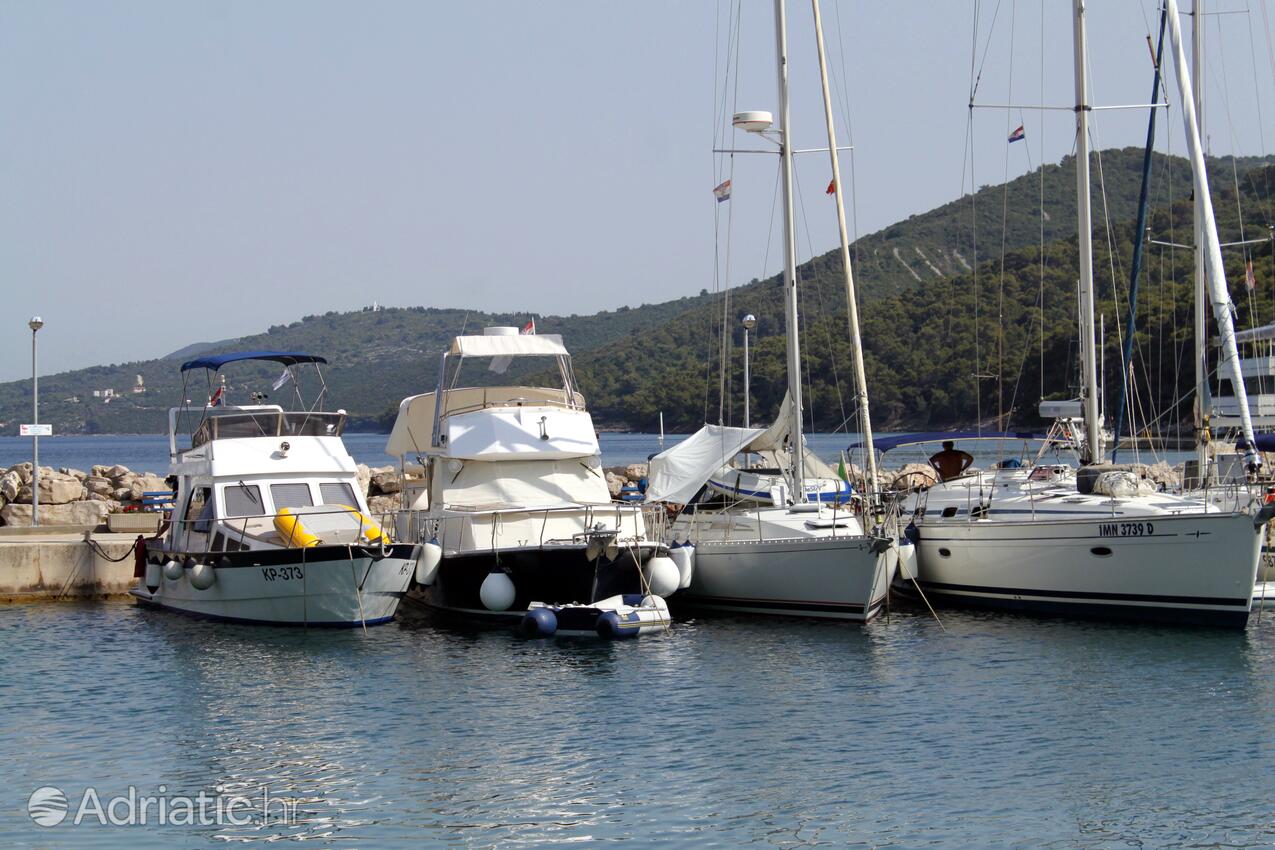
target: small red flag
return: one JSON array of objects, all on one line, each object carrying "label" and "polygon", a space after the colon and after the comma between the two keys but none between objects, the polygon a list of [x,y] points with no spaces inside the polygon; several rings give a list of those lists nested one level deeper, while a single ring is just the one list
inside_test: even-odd
[{"label": "small red flag", "polygon": [[1246,287],[1250,291],[1254,291],[1256,284],[1254,269],[1252,260],[1251,259],[1246,263],[1245,278]]},{"label": "small red flag", "polygon": [[836,189],[835,179],[830,181],[824,194],[831,195],[835,193]]}]

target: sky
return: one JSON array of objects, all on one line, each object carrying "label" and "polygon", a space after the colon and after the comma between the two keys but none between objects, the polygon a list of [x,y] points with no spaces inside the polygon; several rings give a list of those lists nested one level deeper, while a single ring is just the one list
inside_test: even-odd
[{"label": "sky", "polygon": [[[378,303],[570,314],[657,302],[724,286],[728,243],[731,286],[778,272],[780,251],[774,216],[776,156],[714,156],[713,146],[760,147],[761,141],[728,129],[732,110],[777,108],[773,8],[768,0],[375,2],[120,0],[0,0],[0,324],[0,381],[30,375],[30,315],[40,314],[40,374],[160,356],[193,342],[238,337],[314,314]],[[971,53],[980,71],[979,103],[1072,104],[1071,21],[1065,1],[822,0],[841,144],[855,143],[841,165],[854,184],[853,230],[864,235],[958,197],[973,185],[996,184],[1072,152],[1071,112],[976,109],[970,134]],[[1275,79],[1265,0],[1212,0],[1208,25],[1207,128],[1212,152],[1257,155],[1275,145]],[[1157,12],[1150,0],[1109,0],[1088,12],[1093,103],[1142,104],[1150,94],[1151,70],[1145,38]],[[789,9],[794,145],[826,145],[809,4],[794,1]],[[831,173],[826,153],[798,156],[800,260],[836,247],[835,210],[823,192]],[[1096,113],[1094,139],[1102,147],[1143,144],[1146,111]],[[1160,148],[1183,152],[1180,114],[1173,109]],[[735,189],[730,203],[717,205],[710,190],[729,173]],[[1027,142],[1007,146],[1006,135],[1022,122]]]}]

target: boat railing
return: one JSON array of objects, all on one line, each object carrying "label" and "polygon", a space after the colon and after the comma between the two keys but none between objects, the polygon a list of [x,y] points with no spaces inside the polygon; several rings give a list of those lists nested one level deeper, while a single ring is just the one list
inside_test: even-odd
[{"label": "boat railing", "polygon": [[479,410],[512,407],[551,407],[574,410],[583,410],[580,405],[569,403],[561,399],[556,399],[528,397],[483,399],[453,406],[446,407],[442,415],[446,417],[474,412]]},{"label": "boat railing", "polygon": [[[620,503],[603,503],[595,505],[571,505],[536,507],[509,507],[467,510],[442,516],[423,510],[400,510],[396,516],[400,539],[416,541],[436,540],[446,549],[459,547],[468,529],[472,533],[473,547],[478,548],[483,542],[479,537],[486,534],[492,550],[509,545],[509,540],[498,540],[512,522],[528,522],[537,527],[532,536],[517,539],[517,543],[524,547],[537,547],[575,545],[594,537],[615,538],[625,545],[658,539],[650,523],[657,514],[655,506]],[[489,529],[479,529],[474,533],[477,524],[488,525]]]},{"label": "boat railing", "polygon": [[[200,549],[181,548],[168,551],[191,555],[213,556],[253,550],[248,541],[285,548],[306,548],[300,537],[306,518],[325,516],[352,517],[348,528],[325,531],[333,538],[329,541],[320,536],[320,544],[348,545],[363,548],[390,542],[386,538],[393,528],[393,513],[382,513],[375,517],[365,513],[356,506],[320,505],[328,510],[307,510],[302,514],[284,512],[227,516],[170,519],[171,533],[169,539],[187,541],[190,533],[205,534],[205,546]],[[278,528],[275,521],[281,517],[296,518],[286,537]],[[365,537],[365,530],[374,542],[368,542]]]}]

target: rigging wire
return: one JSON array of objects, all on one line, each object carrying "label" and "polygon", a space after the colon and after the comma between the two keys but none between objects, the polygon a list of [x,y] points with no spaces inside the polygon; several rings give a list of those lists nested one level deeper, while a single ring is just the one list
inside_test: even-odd
[{"label": "rigging wire", "polygon": [[[822,318],[817,323],[808,323],[805,302],[806,295],[804,288],[799,289],[802,310],[801,321],[806,328],[806,339],[813,339],[816,331],[816,324],[821,332],[829,355],[835,393],[839,411],[843,421],[847,419],[844,397],[839,376],[835,341],[824,298],[823,288],[819,283],[819,271],[815,266],[817,258],[814,249],[811,231],[804,202],[804,196],[800,190],[800,183],[796,178],[797,165],[794,160],[794,179],[802,227],[807,243],[807,251],[810,258],[806,264],[811,273],[809,282],[813,283],[817,302],[818,315]],[[810,410],[810,429],[814,431],[814,393],[813,380],[808,377],[807,384],[810,401],[807,406]],[[812,360],[807,350],[803,354],[808,360]],[[812,366],[806,366],[807,373]],[[830,265],[836,265],[835,259]]]},{"label": "rigging wire", "polygon": [[981,435],[982,426],[980,370],[981,366],[979,290],[979,264],[977,234],[977,217],[974,128],[974,103],[982,70],[977,64],[979,21],[981,8],[980,0],[975,0],[971,41],[970,78],[970,93],[967,117],[960,192],[964,193],[966,189],[965,177],[968,169],[970,198],[973,300],[974,368],[972,375],[976,414],[976,430]]},{"label": "rigging wire", "polygon": [[[714,103],[713,148],[725,147],[727,104],[732,89],[737,99],[739,48],[742,12],[742,0],[728,4],[725,44],[724,68],[721,53],[723,40],[721,27],[722,3],[718,4],[715,22]],[[727,200],[730,208],[726,211],[724,261],[722,242],[722,212],[720,203],[714,203],[714,292],[722,294],[724,311],[729,308],[729,276],[733,219],[733,203]],[[718,330],[714,328],[714,314],[709,311],[709,331],[705,341],[703,411],[703,421],[707,421],[710,395],[711,352],[715,340],[720,340],[719,359],[719,423],[723,421],[723,407],[726,395],[724,383],[726,371],[724,367],[726,320]],[[720,184],[724,178],[731,179],[733,188],[734,154],[715,155],[714,172],[715,185]]]},{"label": "rigging wire", "polygon": [[[1000,266],[997,284],[997,357],[996,380],[997,408],[996,431],[1004,431],[1005,417],[1003,403],[1004,375],[1004,298],[1007,246],[1009,202],[1009,165],[1012,146],[1008,142],[1004,145],[1002,195],[1001,242]],[[1009,53],[1006,88],[1006,103],[1013,103],[1013,91],[1017,2],[1010,2]],[[1004,128],[1007,139],[1012,131],[1012,113],[1005,109]]]}]

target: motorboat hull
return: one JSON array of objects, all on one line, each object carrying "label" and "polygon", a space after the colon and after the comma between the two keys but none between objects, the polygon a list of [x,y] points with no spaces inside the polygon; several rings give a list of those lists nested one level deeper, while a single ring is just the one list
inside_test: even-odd
[{"label": "motorboat hull", "polygon": [[[144,577],[130,593],[142,604],[208,619],[244,623],[314,627],[356,627],[390,622],[413,576],[413,545],[395,544],[383,552],[379,547],[338,546],[230,552],[220,554],[151,552],[148,572],[159,575],[159,584],[151,586]],[[217,578],[211,587],[201,590],[192,583],[191,568],[183,567],[181,577],[170,580],[157,565],[171,559],[182,564],[189,557],[212,563]]]},{"label": "motorboat hull", "polygon": [[932,603],[1002,609],[1034,614],[1243,627],[1249,614],[1263,536],[1246,513],[1198,513],[1190,514],[998,521],[990,519],[916,522],[919,585]]},{"label": "motorboat hull", "polygon": [[[430,586],[413,586],[407,597],[411,602],[466,617],[517,622],[534,602],[547,605],[586,604],[618,595],[645,593],[641,563],[659,548],[654,542],[633,548],[624,547],[612,561],[603,554],[591,559],[586,546],[529,547],[444,555]],[[512,582],[515,593],[509,606],[498,611],[487,608],[482,599],[482,586],[491,573],[504,573]]]},{"label": "motorboat hull", "polygon": [[893,541],[861,535],[841,537],[696,542],[694,572],[689,588],[671,600],[675,608],[681,607],[723,612],[821,618],[868,622],[882,610],[899,558]]}]

